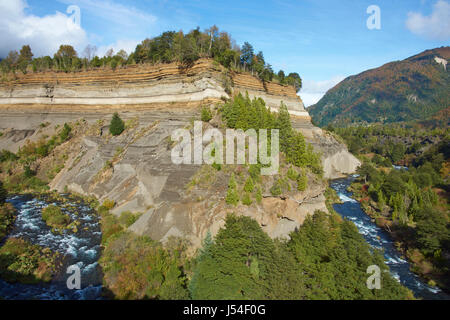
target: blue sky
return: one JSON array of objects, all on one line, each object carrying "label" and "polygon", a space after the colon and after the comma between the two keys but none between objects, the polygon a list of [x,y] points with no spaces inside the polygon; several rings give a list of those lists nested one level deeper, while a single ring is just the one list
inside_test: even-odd
[{"label": "blue sky", "polygon": [[[215,24],[222,30],[228,31],[240,46],[245,41],[250,42],[256,49],[264,52],[266,61],[272,64],[275,70],[282,69],[288,72],[297,71],[305,82],[301,95],[307,104],[317,101],[327,90],[345,77],[381,65],[390,61],[403,59],[427,49],[450,44],[450,0],[287,0],[259,1],[155,0],[145,1],[127,0],[60,0],[56,1],[38,0],[0,0],[0,39],[0,56],[4,56],[10,49],[17,49],[26,42],[30,44],[36,55],[53,53],[59,41],[70,42],[81,52],[87,44],[97,45],[99,55],[109,48],[132,50],[140,40],[155,36],[166,30],[179,30],[188,31],[198,26],[203,29]],[[371,4],[380,7],[381,30],[369,30],[365,24],[370,15],[366,11]],[[75,19],[66,10],[71,4],[80,7],[80,25],[69,28],[63,19]]]}]

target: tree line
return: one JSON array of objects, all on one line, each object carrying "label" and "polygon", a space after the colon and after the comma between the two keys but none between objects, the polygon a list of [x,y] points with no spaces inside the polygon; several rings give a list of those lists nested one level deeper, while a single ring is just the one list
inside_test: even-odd
[{"label": "tree line", "polygon": [[146,63],[166,63],[177,62],[182,66],[189,67],[197,60],[201,58],[211,58],[228,69],[240,72],[250,72],[263,81],[276,81],[283,85],[289,85],[294,86],[298,93],[302,86],[302,81],[298,73],[294,72],[287,74],[281,69],[276,73],[270,64],[266,62],[262,51],[256,52],[251,44],[246,41],[240,48],[227,32],[221,31],[215,25],[203,31],[198,27],[186,34],[182,31],[167,31],[158,36],[143,40],[132,53],[128,54],[122,49],[115,54],[111,48],[102,58],[96,55],[97,47],[88,45],[80,56],[71,45],[61,45],[53,57],[47,56],[33,58],[33,54],[30,45],[24,45],[20,51],[10,51],[7,57],[0,62],[0,69],[3,74],[19,71],[23,73],[31,72],[38,72],[51,70],[69,72],[105,67],[115,69],[122,66]]}]

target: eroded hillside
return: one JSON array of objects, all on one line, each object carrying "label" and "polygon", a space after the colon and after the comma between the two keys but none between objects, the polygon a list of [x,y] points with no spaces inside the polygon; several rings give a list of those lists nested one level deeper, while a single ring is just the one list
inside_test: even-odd
[{"label": "eroded hillside", "polygon": [[[171,236],[180,236],[188,239],[197,248],[208,231],[214,234],[223,224],[226,214],[232,212],[253,217],[273,237],[283,237],[300,225],[308,214],[313,214],[315,210],[326,210],[324,193],[327,182],[308,173],[308,188],[300,192],[289,185],[283,193],[275,196],[269,191],[278,177],[264,177],[261,181],[261,201],[247,205],[229,206],[225,200],[230,173],[235,173],[239,184],[244,184],[249,170],[245,167],[225,166],[219,171],[207,165],[176,165],[171,162],[171,133],[178,128],[192,129],[192,122],[199,119],[201,106],[206,106],[216,112],[223,100],[240,92],[264,99],[271,110],[276,111],[282,101],[287,105],[294,128],[301,131],[307,140],[322,156],[325,178],[333,178],[354,172],[360,162],[347,151],[345,146],[320,129],[311,125],[308,114],[293,88],[272,83],[264,83],[248,74],[231,74],[207,60],[200,60],[190,69],[180,69],[174,64],[111,71],[100,71],[70,74],[60,73],[41,73],[24,75],[0,88],[1,131],[0,148],[16,152],[31,142],[47,141],[67,123],[73,128],[70,140],[59,145],[48,155],[32,163],[31,169],[53,189],[62,192],[68,190],[86,195],[95,195],[100,201],[111,200],[116,204],[113,213],[118,215],[129,210],[143,215],[129,228],[139,234],[146,234],[157,240],[166,240]],[[128,125],[125,132],[116,137],[110,135],[108,125],[113,112],[118,112]],[[2,173],[3,177],[11,173],[22,174],[23,168],[19,167]],[[288,167],[285,163],[280,170],[281,176],[287,176]],[[214,124],[204,123],[204,129]]]}]

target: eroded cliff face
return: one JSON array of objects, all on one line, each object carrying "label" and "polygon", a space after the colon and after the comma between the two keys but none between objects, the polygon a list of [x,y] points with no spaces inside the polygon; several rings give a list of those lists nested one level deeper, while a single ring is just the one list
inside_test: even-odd
[{"label": "eroded cliff face", "polygon": [[[0,85],[0,128],[4,134],[0,137],[0,148],[16,151],[28,141],[36,141],[55,132],[55,127],[70,121],[75,128],[73,138],[57,148],[36,167],[39,174],[45,174],[47,162],[64,154],[64,167],[50,183],[51,188],[63,192],[66,188],[82,194],[93,194],[101,201],[108,199],[116,201],[113,213],[119,215],[125,211],[144,213],[129,229],[135,232],[148,235],[157,240],[166,241],[171,235],[187,238],[196,249],[209,231],[214,235],[224,223],[225,216],[231,212],[250,216],[257,220],[271,237],[285,237],[293,230],[301,225],[308,214],[313,214],[315,210],[326,210],[324,193],[327,183],[310,175],[307,190],[301,192],[293,191],[274,198],[269,191],[274,177],[265,177],[262,202],[246,206],[231,207],[225,203],[225,199],[230,170],[226,165],[220,172],[207,165],[174,165],[171,160],[171,133],[178,128],[192,128],[192,120],[199,119],[200,107],[206,105],[216,108],[222,97],[246,91],[251,96],[262,97],[274,111],[282,101],[287,105],[292,117],[294,127],[302,131],[308,141],[322,154],[326,178],[335,178],[354,171],[359,163],[344,146],[318,128],[311,125],[310,118],[293,88],[262,82],[250,75],[230,74],[211,62],[201,60],[188,70],[183,70],[174,65],[145,67],[128,70],[86,72],[78,74],[35,74],[21,76],[14,83]],[[116,138],[107,131],[111,116],[116,110],[128,124],[126,131]]]}]

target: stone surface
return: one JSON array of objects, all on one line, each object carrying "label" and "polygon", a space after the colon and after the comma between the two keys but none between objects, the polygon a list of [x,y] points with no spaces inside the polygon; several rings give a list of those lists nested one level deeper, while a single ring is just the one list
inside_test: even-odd
[{"label": "stone surface", "polygon": [[[306,217],[318,210],[326,211],[324,193],[327,183],[311,180],[305,192],[292,192],[282,197],[271,197],[267,187],[263,193],[265,197],[259,205],[230,207],[225,202],[229,172],[207,172],[212,167],[196,165],[174,165],[171,160],[171,133],[178,128],[192,128],[192,119],[199,119],[200,107],[205,104],[212,106],[220,102],[220,96],[227,96],[221,82],[222,70],[216,70],[207,62],[201,61],[191,73],[185,74],[170,65],[139,70],[132,74],[123,70],[114,74],[102,71],[84,74],[59,74],[51,81],[48,75],[37,74],[22,78],[10,87],[0,86],[0,129],[4,133],[0,140],[0,148],[8,149],[15,152],[28,141],[37,141],[45,135],[49,136],[57,132],[56,127],[68,122],[82,121],[84,127],[65,145],[69,156],[64,167],[50,183],[51,188],[62,192],[66,187],[81,194],[94,194],[101,202],[107,199],[117,202],[112,212],[118,216],[125,211],[140,212],[144,214],[129,228],[134,232],[148,235],[154,239],[164,241],[173,236],[185,238],[190,241],[193,249],[199,246],[209,230],[214,235],[223,226],[227,214],[234,213],[253,217],[272,238],[284,238],[301,225]],[[292,113],[293,126],[304,134],[307,141],[322,153],[326,178],[336,178],[354,171],[360,162],[347,151],[345,146],[330,135],[313,126],[301,100],[292,88],[269,83],[264,84],[256,78],[241,74],[231,74],[234,84],[234,93],[246,91],[252,96],[262,97],[270,108],[276,110],[282,100]],[[124,120],[134,120],[136,124],[117,137],[109,136],[107,124],[116,110]],[[188,187],[196,177],[200,182],[194,187]],[[82,85],[77,85],[81,77],[84,81]],[[268,180],[266,185],[271,186],[273,181]],[[40,103],[34,104],[23,103],[31,101]]]}]

